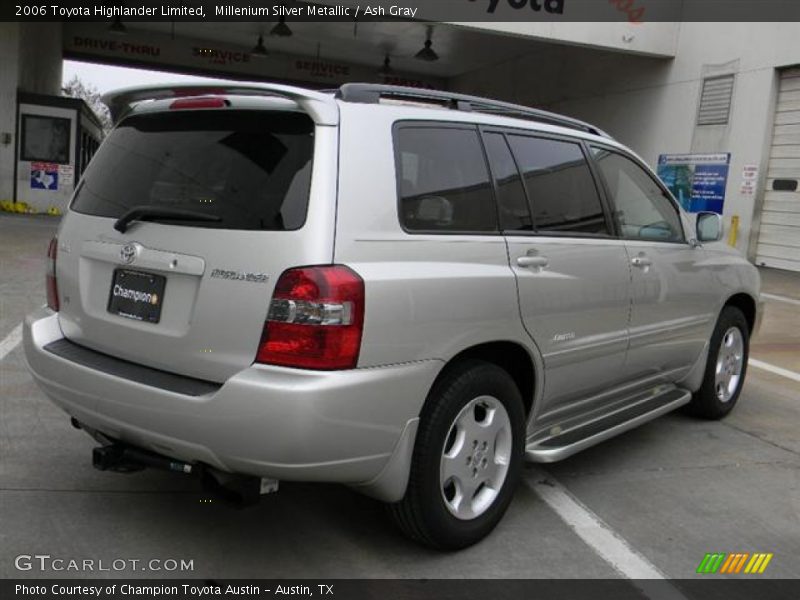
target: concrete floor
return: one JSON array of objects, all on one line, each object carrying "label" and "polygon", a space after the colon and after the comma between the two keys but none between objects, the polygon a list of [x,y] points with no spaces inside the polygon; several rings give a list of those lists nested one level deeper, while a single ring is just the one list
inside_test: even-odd
[{"label": "concrete floor", "polygon": [[[706,552],[774,552],[766,577],[800,578],[800,383],[752,367],[736,412],[722,422],[703,422],[674,413],[558,464],[529,469],[508,513],[495,533],[479,545],[456,554],[440,554],[420,548],[398,535],[377,503],[337,486],[284,484],[280,493],[264,498],[258,507],[242,510],[207,500],[192,481],[156,472],[127,475],[97,473],[90,465],[91,439],[70,427],[67,417],[44,398],[27,373],[19,346],[0,362],[0,577],[76,576],[81,574],[14,570],[14,556],[41,553],[69,559],[193,559],[194,569],[191,573],[123,572],[94,575],[214,577],[529,578],[613,578],[619,575],[534,492],[543,472],[556,479],[631,546],[670,578],[691,578]],[[4,339],[28,311],[44,302],[43,274],[46,245],[57,224],[55,220],[0,214],[0,340]],[[800,370],[800,305],[768,300],[762,333],[753,341],[753,357],[791,370]],[[765,292],[800,300],[800,275],[764,271]]]},{"label": "concrete floor", "polygon": [[[761,269],[763,290],[767,295],[768,308],[758,338],[753,342],[752,351],[761,360],[800,373],[800,274],[772,269]],[[783,301],[771,298],[773,296],[781,297]]]}]

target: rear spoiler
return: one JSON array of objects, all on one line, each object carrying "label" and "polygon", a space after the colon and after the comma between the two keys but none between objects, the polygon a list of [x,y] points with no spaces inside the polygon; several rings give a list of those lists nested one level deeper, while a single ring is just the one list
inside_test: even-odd
[{"label": "rear spoiler", "polygon": [[283,98],[293,101],[319,125],[337,125],[339,121],[339,110],[334,96],[297,87],[274,84],[226,82],[210,81],[209,82],[168,84],[159,86],[138,86],[120,89],[104,94],[101,99],[109,108],[113,122],[116,123],[130,111],[136,103],[148,100],[156,100],[196,96],[217,95],[259,96]]}]

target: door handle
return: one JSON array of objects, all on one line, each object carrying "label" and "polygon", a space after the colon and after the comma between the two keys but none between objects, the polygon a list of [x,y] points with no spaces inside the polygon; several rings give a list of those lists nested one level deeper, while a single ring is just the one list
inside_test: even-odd
[{"label": "door handle", "polygon": [[521,256],[516,259],[517,265],[524,268],[534,267],[537,268],[543,268],[549,266],[549,261],[548,257],[535,255],[533,256],[528,255],[526,256]]},{"label": "door handle", "polygon": [[652,265],[652,260],[645,256],[636,256],[631,259],[631,263],[634,267],[643,268],[648,267]]}]

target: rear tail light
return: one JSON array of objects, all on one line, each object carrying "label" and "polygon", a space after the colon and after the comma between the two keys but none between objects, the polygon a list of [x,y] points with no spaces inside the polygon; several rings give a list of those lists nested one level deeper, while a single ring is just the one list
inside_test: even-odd
[{"label": "rear tail light", "polygon": [[46,280],[47,306],[54,311],[59,312],[59,305],[58,292],[56,274],[56,266],[58,241],[57,237],[53,237],[49,244],[47,253]]},{"label": "rear tail light", "polygon": [[363,280],[348,267],[336,265],[290,269],[283,273],[276,284],[255,362],[291,367],[321,370],[352,369],[357,365],[362,336],[365,294]]}]

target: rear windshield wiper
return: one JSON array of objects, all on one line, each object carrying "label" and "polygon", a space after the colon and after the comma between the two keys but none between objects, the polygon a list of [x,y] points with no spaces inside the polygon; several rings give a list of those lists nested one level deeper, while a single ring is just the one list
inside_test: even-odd
[{"label": "rear windshield wiper", "polygon": [[197,211],[150,205],[140,205],[133,207],[126,212],[115,222],[114,227],[117,231],[124,233],[131,222],[157,219],[162,220],[194,221],[213,222],[221,222],[221,217]]}]

